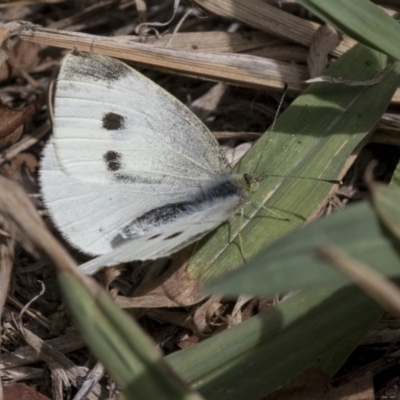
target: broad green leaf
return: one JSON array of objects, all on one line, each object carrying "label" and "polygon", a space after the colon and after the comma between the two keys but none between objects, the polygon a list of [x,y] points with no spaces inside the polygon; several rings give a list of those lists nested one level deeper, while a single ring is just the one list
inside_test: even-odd
[{"label": "broad green leaf", "polygon": [[[400,82],[400,66],[396,66],[386,77],[375,85],[351,87],[345,85],[322,83],[315,83],[293,102],[277,121],[273,131],[266,132],[236,169],[237,173],[251,173],[267,176],[251,196],[250,201],[244,208],[243,218],[239,215],[224,224],[215,232],[199,243],[196,251],[189,261],[188,274],[196,279],[205,281],[243,263],[243,254],[247,261],[269,244],[303,224],[320,208],[332,189],[332,184],[325,182],[291,177],[281,178],[268,176],[273,175],[294,176],[308,178],[336,179],[340,177],[353,150],[374,127],[388,105],[393,94]],[[359,81],[371,79],[390,63],[387,56],[358,44],[332,65],[324,75]]]},{"label": "broad green leaf", "polygon": [[288,382],[301,372],[311,367],[318,368],[330,376],[334,374],[367,331],[382,313],[380,307],[355,287],[305,290],[295,296],[250,319],[188,349],[167,356],[166,360],[177,373],[186,380],[208,400],[257,400]]},{"label": "broad green leaf", "polygon": [[123,392],[126,399],[147,399],[168,400],[174,399],[191,400],[201,400],[200,396],[188,388],[186,384],[172,372],[163,359],[161,354],[156,350],[155,345],[144,333],[139,326],[111,301],[110,297],[103,291],[99,290],[95,298],[78,278],[69,272],[59,272],[59,282],[65,302],[70,311],[74,324],[79,330],[93,353],[105,366],[107,370]]},{"label": "broad green leaf", "polygon": [[400,50],[398,44],[400,40],[400,25],[380,8],[368,0],[337,0],[333,1],[319,0],[296,0],[301,4],[323,20],[349,36],[366,45],[392,56],[397,59],[400,59]]},{"label": "broad green leaf", "polygon": [[231,295],[242,294],[263,295],[273,293],[282,293],[287,291],[320,286],[347,284],[351,283],[346,276],[334,268],[324,259],[317,257],[316,250],[318,246],[322,246],[326,243],[331,243],[343,249],[348,255],[361,261],[383,274],[392,277],[400,275],[400,248],[394,244],[394,238],[380,222],[379,218],[370,204],[364,203],[350,206],[343,210],[309,225],[289,235],[265,249],[256,256],[244,267],[223,276],[215,282],[208,285],[208,289],[212,291]]}]

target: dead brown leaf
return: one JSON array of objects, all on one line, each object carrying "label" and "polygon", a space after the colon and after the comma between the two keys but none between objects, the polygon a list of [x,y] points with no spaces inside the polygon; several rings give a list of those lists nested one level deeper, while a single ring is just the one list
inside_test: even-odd
[{"label": "dead brown leaf", "polygon": [[329,54],[337,47],[341,39],[339,34],[335,29],[328,25],[324,25],[318,29],[314,36],[313,40],[310,47],[310,51],[307,59],[307,63],[311,79],[321,75],[326,68],[327,68],[329,59],[328,58]]},{"label": "dead brown leaf", "polygon": [[[16,144],[19,140],[22,134],[25,122],[31,118],[42,106],[46,101],[45,96],[42,96],[24,108],[22,109],[14,109],[0,103],[0,148],[9,147]],[[3,153],[0,159],[4,158]]]},{"label": "dead brown leaf", "polygon": [[293,380],[290,384],[266,397],[265,400],[349,400],[374,400],[374,392],[373,387],[372,374],[367,374],[344,385],[336,388],[329,385],[329,378],[319,370],[311,369],[303,373]]},{"label": "dead brown leaf", "polygon": [[[0,363],[0,370],[3,370],[20,367],[38,362],[40,359],[37,352],[30,346],[25,346],[19,348],[13,352],[3,354]],[[86,346],[81,336],[76,331],[53,339],[45,341],[46,345],[51,347],[64,354]]]},{"label": "dead brown leaf", "polygon": [[[212,13],[221,16],[237,20],[242,22],[249,26],[296,43],[309,47],[312,42],[314,34],[321,26],[317,23],[311,22],[290,14],[272,5],[268,4],[262,0],[195,0],[195,3]],[[339,55],[343,53],[353,46],[357,42],[345,36],[334,51],[335,55]]]},{"label": "dead brown leaf", "polygon": [[[3,313],[3,309],[6,301],[11,275],[13,265],[14,261],[14,240],[10,237],[1,233],[0,234],[0,317]],[[1,382],[0,384],[0,398],[2,393]]]},{"label": "dead brown leaf", "polygon": [[32,104],[26,108],[21,110],[13,109],[7,106],[0,104],[0,148],[12,145],[18,141],[23,131],[23,126],[24,122],[33,116],[37,109],[35,104]]},{"label": "dead brown leaf", "polygon": [[12,384],[3,388],[3,400],[18,400],[16,399],[25,400],[49,400],[49,398],[39,393],[33,389],[24,384]]},{"label": "dead brown leaf", "polygon": [[[38,54],[41,48],[41,46],[35,43],[28,43],[24,41],[19,41],[15,46],[10,52],[9,57],[10,63],[18,69],[23,70],[29,72],[37,66],[39,62]],[[11,68],[7,63],[0,67],[0,82],[1,82],[17,74],[16,69]]]},{"label": "dead brown leaf", "polygon": [[206,295],[200,291],[198,280],[189,275],[186,270],[187,262],[187,255],[192,253],[192,246],[176,255],[171,266],[166,272],[159,277],[148,283],[142,284],[135,293],[135,297],[116,296],[115,302],[122,308],[145,308],[168,307],[181,307],[195,304],[203,300]]},{"label": "dead brown leaf", "polygon": [[4,163],[13,159],[19,154],[34,145],[46,135],[47,135],[51,128],[51,125],[49,121],[45,121],[42,125],[29,135],[25,135],[23,138],[13,145],[7,148],[7,149],[0,153],[0,165],[4,164]]},{"label": "dead brown leaf", "polygon": [[181,349],[185,349],[193,346],[199,342],[199,337],[196,335],[192,335],[184,339],[177,343],[178,347]]},{"label": "dead brown leaf", "polygon": [[38,160],[33,154],[29,153],[21,153],[12,159],[9,165],[6,169],[7,173],[10,175],[12,175],[24,165],[26,166],[30,173],[34,173],[37,170],[38,166]]},{"label": "dead brown leaf", "polygon": [[14,47],[17,42],[20,33],[22,28],[22,24],[15,22],[12,22],[4,24],[0,27],[0,68],[8,58],[10,50]]},{"label": "dead brown leaf", "polygon": [[51,369],[54,369],[59,374],[61,370],[63,374],[66,374],[67,378],[73,382],[76,386],[76,379],[80,377],[84,377],[86,374],[84,370],[77,367],[64,355],[60,352],[53,348],[47,344],[41,339],[31,331],[23,327],[21,322],[19,325],[21,333],[28,344],[37,352],[38,356],[48,364]]}]

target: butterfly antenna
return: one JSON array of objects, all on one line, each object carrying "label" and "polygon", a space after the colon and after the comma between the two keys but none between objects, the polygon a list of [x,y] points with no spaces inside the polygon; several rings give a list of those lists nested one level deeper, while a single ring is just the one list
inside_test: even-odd
[{"label": "butterfly antenna", "polygon": [[[305,179],[312,180],[321,181],[333,184],[342,184],[342,180],[332,179],[327,179],[308,177],[304,177],[289,175],[279,175],[263,174],[259,176],[259,181],[267,177],[277,177],[290,178]],[[288,85],[289,84],[285,83],[282,95],[273,121],[270,128],[267,130],[273,132],[274,128],[282,107],[284,99],[287,93],[288,89]],[[265,144],[254,171],[254,175],[256,175],[256,172],[259,166],[265,152],[266,146]]]},{"label": "butterfly antenna", "polygon": [[[274,129],[274,127],[278,117],[283,104],[284,99],[286,95],[288,89],[288,85],[285,81],[285,83],[282,96],[281,97],[275,116],[270,128],[267,130],[272,132]],[[265,152],[266,145],[265,145],[260,156],[254,171],[254,175],[255,175],[258,168]]]},{"label": "butterfly antenna", "polygon": [[336,179],[327,179],[310,177],[306,177],[290,175],[285,175],[269,174],[265,174],[261,176],[261,180],[262,179],[266,177],[281,177],[286,178],[305,179],[310,180],[321,181],[333,184],[340,184],[344,183],[340,180]]},{"label": "butterfly antenna", "polygon": [[285,81],[285,83],[282,96],[281,97],[280,101],[278,105],[277,111],[276,113],[270,130],[273,131],[278,117],[283,104],[283,102],[288,90],[288,85]]}]

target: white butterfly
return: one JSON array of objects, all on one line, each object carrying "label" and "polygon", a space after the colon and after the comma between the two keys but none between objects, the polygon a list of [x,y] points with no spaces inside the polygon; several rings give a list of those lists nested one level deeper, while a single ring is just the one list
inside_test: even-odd
[{"label": "white butterfly", "polygon": [[197,240],[231,216],[245,201],[251,185],[250,175],[232,175],[228,163],[217,142],[209,131],[195,115],[176,99],[150,80],[120,61],[99,55],[71,53],[64,59],[58,76],[54,112],[54,134],[46,145],[40,171],[43,199],[56,226],[70,243],[87,254],[100,256],[80,266],[84,272],[91,274],[103,267],[134,260],[148,260],[167,256]]}]

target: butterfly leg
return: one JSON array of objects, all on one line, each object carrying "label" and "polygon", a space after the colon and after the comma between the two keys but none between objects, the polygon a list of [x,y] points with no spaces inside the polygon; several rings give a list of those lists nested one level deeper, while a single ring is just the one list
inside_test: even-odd
[{"label": "butterfly leg", "polygon": [[290,219],[286,217],[284,217],[278,213],[274,211],[270,208],[264,205],[258,203],[250,202],[248,202],[254,206],[254,207],[258,208],[262,208],[279,219],[285,221],[290,221]]},{"label": "butterfly leg", "polygon": [[243,225],[244,212],[244,208],[242,207],[240,210],[240,225],[238,230],[239,246],[239,250],[243,259],[246,264],[247,262],[244,252],[241,233],[241,228]]}]

